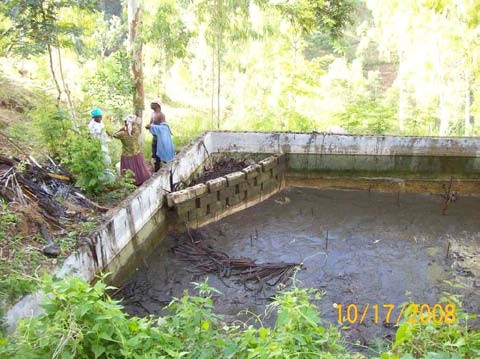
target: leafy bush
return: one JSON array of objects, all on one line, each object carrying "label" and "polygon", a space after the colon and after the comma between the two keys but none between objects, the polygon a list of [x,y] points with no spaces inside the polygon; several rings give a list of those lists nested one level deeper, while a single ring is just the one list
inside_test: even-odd
[{"label": "leafy bush", "polygon": [[454,304],[455,312],[454,322],[446,324],[443,320],[436,324],[433,320],[424,320],[425,324],[419,317],[409,321],[408,318],[412,318],[414,308],[410,308],[405,311],[405,318],[401,323],[396,333],[395,341],[390,352],[382,354],[381,359],[393,359],[402,358],[406,359],[415,358],[454,358],[471,359],[480,357],[480,331],[476,330],[469,330],[468,322],[476,316],[465,313],[462,309],[460,301],[456,298],[451,296],[450,298],[443,298],[442,301],[446,303]]},{"label": "leafy bush", "polygon": [[378,99],[360,98],[348,104],[343,112],[338,115],[341,125],[351,133],[360,134],[399,134],[396,125],[396,111],[392,106]]},{"label": "leafy bush", "polygon": [[95,74],[88,79],[84,90],[89,98],[98,103],[103,104],[103,108],[113,112],[118,117],[123,117],[130,109],[130,104],[133,94],[134,86],[130,77],[130,61],[129,56],[125,50],[120,50],[107,57],[104,61],[100,63]]},{"label": "leafy bush", "polygon": [[65,155],[67,135],[71,130],[73,123],[67,112],[57,109],[54,104],[50,102],[46,102],[44,106],[40,106],[36,108],[29,113],[29,117],[33,118],[33,123],[39,134],[39,138],[43,148],[45,148],[53,158],[61,158]]},{"label": "leafy bush", "polygon": [[74,129],[73,122],[67,113],[57,109],[55,105],[47,102],[44,107],[39,107],[28,114],[33,120],[34,127],[38,129],[37,136],[43,147],[47,149],[50,155],[58,160],[70,170],[77,180],[76,185],[82,188],[91,194],[97,194],[105,189],[105,185],[108,181],[108,177],[105,172],[107,167],[104,162],[104,155],[101,149],[100,141],[91,137],[86,127],[81,125],[78,129]]},{"label": "leafy bush", "polygon": [[121,311],[121,305],[104,294],[107,287],[101,280],[92,286],[77,278],[69,278],[63,281],[46,281],[43,290],[48,294],[43,305],[45,312],[35,319],[22,321],[16,331],[0,349],[0,356],[18,358],[60,357],[65,358],[113,358],[117,357],[142,358],[175,357],[198,358],[244,358],[267,357],[274,358],[295,357],[300,358],[309,357],[309,353],[319,353],[317,357],[334,358],[333,353],[346,353],[338,342],[339,336],[334,330],[318,327],[319,319],[315,308],[309,301],[308,291],[297,289],[280,295],[276,305],[279,309],[279,319],[274,329],[248,327],[244,332],[222,324],[220,317],[213,313],[212,289],[205,283],[196,284],[201,296],[190,296],[186,292],[182,298],[173,300],[169,307],[173,314],[157,320],[131,317]]},{"label": "leafy bush", "polygon": [[94,194],[104,191],[107,180],[105,172],[106,166],[104,162],[104,154],[101,150],[101,145],[99,140],[91,137],[86,128],[81,128],[78,133],[69,130],[67,140],[66,153],[62,161],[77,178],[76,185],[84,189],[89,193]]},{"label": "leafy bush", "polygon": [[0,240],[5,238],[6,236],[6,231],[14,227],[18,221],[17,216],[14,212],[12,212],[8,209],[8,205],[7,202],[2,199],[0,199]]},{"label": "leafy bush", "polygon": [[[38,317],[22,321],[13,335],[0,340],[0,357],[23,358],[174,358],[303,358],[343,359],[364,358],[362,354],[348,352],[336,328],[323,326],[317,309],[311,300],[315,291],[295,288],[280,292],[268,309],[268,313],[277,310],[276,324],[271,328],[249,325],[241,326],[227,325],[214,313],[212,294],[216,291],[205,282],[195,283],[200,295],[191,297],[186,291],[182,297],[174,300],[167,306],[173,314],[157,319],[150,317],[142,319],[128,316],[117,301],[111,299],[104,293],[109,288],[100,279],[93,287],[76,277],[54,282],[50,279],[44,280],[43,291],[47,294],[43,307],[45,312]],[[405,321],[400,324],[395,342],[390,350],[380,355],[381,359],[442,358],[477,358],[479,354],[480,332],[468,330],[465,321],[468,316],[459,312],[457,324],[440,325],[428,324],[415,325]]]},{"label": "leafy bush", "polygon": [[[268,310],[278,309],[278,315],[274,328],[261,327],[257,328],[250,326],[236,338],[236,349],[234,357],[247,358],[308,358],[312,357],[319,358],[346,358],[353,357],[345,349],[337,329],[331,326],[327,328],[323,327],[318,310],[310,300],[315,291],[295,288],[288,291],[281,292],[275,299]],[[316,294],[316,300],[320,295]]]}]

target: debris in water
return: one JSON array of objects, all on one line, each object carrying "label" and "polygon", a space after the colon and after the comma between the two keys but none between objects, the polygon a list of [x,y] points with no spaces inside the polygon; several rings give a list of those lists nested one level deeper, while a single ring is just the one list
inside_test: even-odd
[{"label": "debris in water", "polygon": [[447,189],[444,183],[442,186],[445,192],[446,193],[442,196],[444,200],[444,206],[442,212],[443,215],[445,215],[449,204],[456,201],[457,199],[457,194],[456,192],[452,192],[452,188],[453,176],[451,176],[450,181]]},{"label": "debris in water", "polygon": [[181,240],[172,250],[180,259],[194,264],[196,270],[195,274],[199,274],[214,273],[222,277],[238,276],[245,281],[254,281],[274,286],[282,284],[285,285],[291,277],[302,265],[298,263],[289,263],[281,262],[257,264],[254,260],[247,258],[230,258],[226,253],[214,250],[207,247],[202,244],[203,236],[199,231],[187,229],[186,233],[189,239]]},{"label": "debris in water", "polygon": [[283,205],[290,203],[290,199],[289,198],[285,196],[283,199],[277,199],[276,198],[275,203]]}]

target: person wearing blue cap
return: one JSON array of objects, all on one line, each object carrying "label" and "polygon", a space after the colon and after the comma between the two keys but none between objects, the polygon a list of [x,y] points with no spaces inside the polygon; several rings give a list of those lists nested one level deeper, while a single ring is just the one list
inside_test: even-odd
[{"label": "person wearing blue cap", "polygon": [[92,137],[99,139],[101,144],[101,149],[104,154],[104,161],[107,166],[111,164],[111,160],[108,151],[107,142],[107,138],[103,122],[102,123],[103,114],[100,108],[96,107],[97,108],[92,109],[90,113],[92,118],[88,126],[88,129]]}]

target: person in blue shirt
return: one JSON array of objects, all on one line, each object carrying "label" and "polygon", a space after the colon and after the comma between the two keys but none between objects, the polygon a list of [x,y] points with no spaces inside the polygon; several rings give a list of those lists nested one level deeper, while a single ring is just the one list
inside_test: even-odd
[{"label": "person in blue shirt", "polygon": [[161,163],[167,163],[174,159],[175,151],[172,139],[172,134],[169,126],[166,121],[164,113],[160,111],[161,112],[154,112],[152,115],[152,119],[151,124],[147,125],[147,127],[150,131],[157,139],[156,150],[156,155],[159,163],[155,165],[155,172],[161,167]]}]

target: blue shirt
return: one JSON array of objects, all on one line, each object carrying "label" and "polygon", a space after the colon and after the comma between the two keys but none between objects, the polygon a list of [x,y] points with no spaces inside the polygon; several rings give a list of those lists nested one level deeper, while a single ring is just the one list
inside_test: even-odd
[{"label": "blue shirt", "polygon": [[159,159],[165,162],[170,162],[174,158],[175,152],[173,143],[171,135],[171,131],[167,123],[164,122],[157,125],[153,124],[150,125],[150,130],[153,135],[157,136],[157,141],[156,154]]}]

